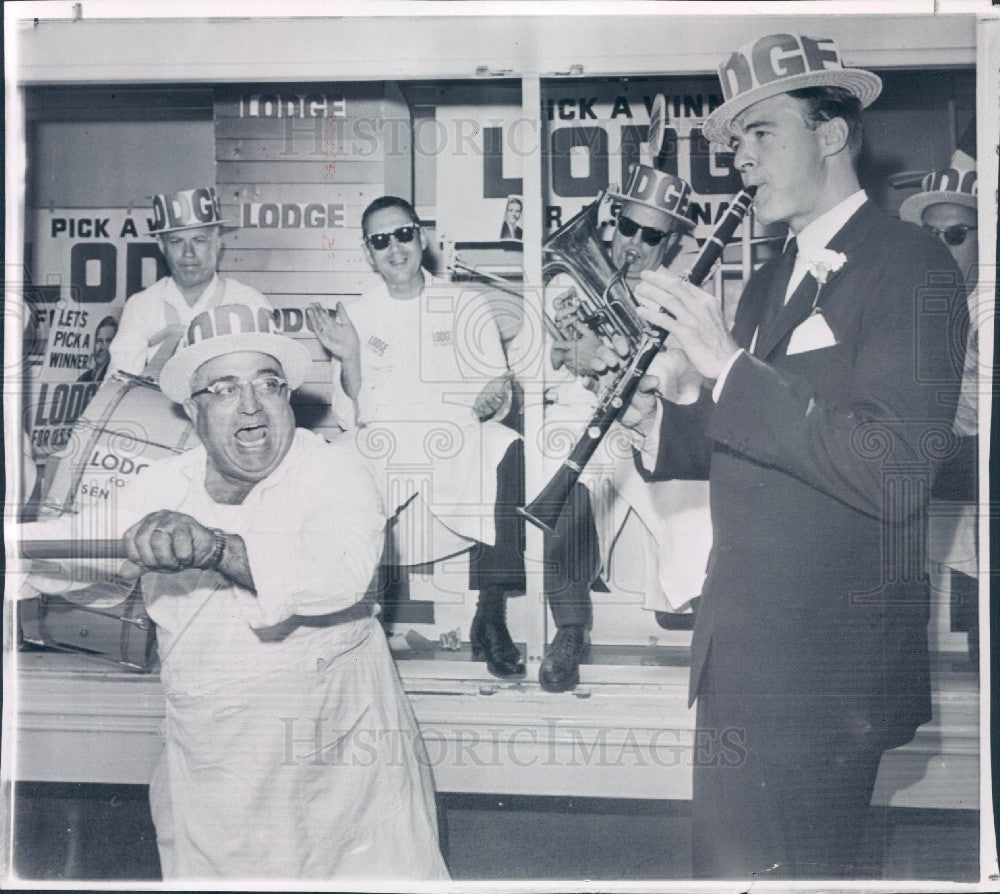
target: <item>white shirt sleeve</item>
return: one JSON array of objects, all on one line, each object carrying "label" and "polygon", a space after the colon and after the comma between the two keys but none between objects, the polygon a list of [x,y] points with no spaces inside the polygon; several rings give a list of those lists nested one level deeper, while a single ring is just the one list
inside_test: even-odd
[{"label": "white shirt sleeve", "polygon": [[[151,295],[149,289],[129,297],[125,304],[119,322],[118,331],[109,348],[110,356],[109,373],[120,371],[136,375],[142,373],[150,354],[148,342],[162,316],[160,309],[154,306],[156,295]],[[153,287],[149,288],[154,291],[160,291]]]},{"label": "white shirt sleeve", "polygon": [[[364,598],[374,576],[381,553],[385,520],[374,477],[352,448],[328,447],[308,454],[317,461],[308,469],[300,469],[297,474],[309,476],[307,488],[297,493],[307,504],[297,508],[295,529],[242,534],[257,598],[243,602],[245,615],[253,628],[272,626],[294,615],[315,616],[347,609]],[[287,491],[278,487],[276,494],[287,496]]]},{"label": "white shirt sleeve", "polygon": [[726,381],[731,370],[737,359],[745,352],[742,348],[732,354],[724,366],[712,390],[712,398],[715,403],[719,400]]}]

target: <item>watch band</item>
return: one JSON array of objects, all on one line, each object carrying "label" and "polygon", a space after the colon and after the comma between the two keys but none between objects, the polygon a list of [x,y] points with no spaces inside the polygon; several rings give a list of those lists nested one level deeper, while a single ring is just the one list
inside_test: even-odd
[{"label": "watch band", "polygon": [[212,550],[202,567],[207,570],[213,570],[217,569],[222,560],[224,554],[227,541],[227,533],[219,529],[212,529],[215,539]]}]

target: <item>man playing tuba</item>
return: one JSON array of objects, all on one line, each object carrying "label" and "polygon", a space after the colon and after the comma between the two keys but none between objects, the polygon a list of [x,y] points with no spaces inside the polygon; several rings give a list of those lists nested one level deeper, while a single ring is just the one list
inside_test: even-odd
[{"label": "man playing tuba", "polygon": [[[705,482],[661,482],[650,486],[640,480],[620,439],[609,438],[588,468],[586,484],[576,483],[556,524],[555,532],[545,534],[545,592],[558,631],[544,655],[538,678],[543,688],[554,693],[570,690],[579,683],[579,664],[585,659],[592,620],[591,588],[599,582],[613,540],[631,509],[638,513],[647,531],[646,557],[656,585],[647,588],[647,609],[679,608],[700,590],[710,533]],[[599,336],[586,321],[595,308],[581,305],[582,289],[569,272],[559,273],[545,288],[546,312],[558,330],[550,349],[551,370],[546,387],[546,449],[570,444],[593,416],[601,386],[630,350],[627,338],[620,334]],[[675,256],[682,235],[694,227],[686,213],[691,188],[684,180],[646,165],[635,165],[624,191],[608,193],[620,206],[610,247],[611,266],[630,288],[638,283],[641,271],[661,268]],[[600,266],[608,258],[591,227],[582,241],[571,242],[559,232],[546,243],[566,256],[565,268]],[[684,548],[671,547],[683,532],[687,532]],[[582,255],[603,255],[592,265]],[[701,377],[689,384],[696,396]],[[564,227],[587,225],[581,219]],[[663,560],[669,552],[670,568]],[[669,363],[669,354],[659,356]]]}]

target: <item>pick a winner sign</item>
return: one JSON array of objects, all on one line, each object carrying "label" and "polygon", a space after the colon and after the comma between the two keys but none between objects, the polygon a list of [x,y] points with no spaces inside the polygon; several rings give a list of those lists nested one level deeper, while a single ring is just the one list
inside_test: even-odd
[{"label": "pick a winner sign", "polygon": [[[35,280],[42,284],[59,287],[51,302],[35,308],[37,321],[48,336],[41,366],[32,372],[26,409],[26,424],[36,458],[43,458],[67,446],[72,429],[101,383],[91,381],[96,349],[103,348],[112,329],[107,323],[109,316],[117,323],[126,299],[168,273],[156,242],[147,235],[150,222],[145,213],[118,209],[48,209],[36,211],[35,238]],[[104,322],[100,345],[97,330]]]}]

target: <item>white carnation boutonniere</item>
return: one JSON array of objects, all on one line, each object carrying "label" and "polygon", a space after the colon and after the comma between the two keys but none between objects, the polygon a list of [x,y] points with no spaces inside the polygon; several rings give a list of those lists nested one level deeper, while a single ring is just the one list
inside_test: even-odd
[{"label": "white carnation boutonniere", "polygon": [[848,259],[845,254],[824,248],[804,259],[808,271],[817,282],[817,288],[812,304],[812,311],[816,312],[820,292],[830,276],[841,268]]}]

